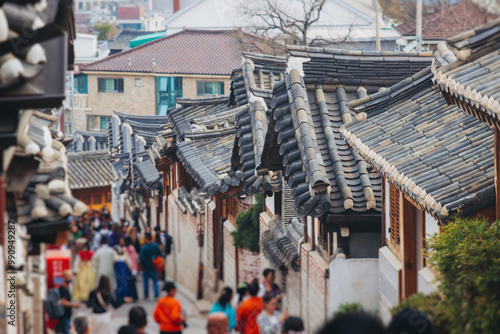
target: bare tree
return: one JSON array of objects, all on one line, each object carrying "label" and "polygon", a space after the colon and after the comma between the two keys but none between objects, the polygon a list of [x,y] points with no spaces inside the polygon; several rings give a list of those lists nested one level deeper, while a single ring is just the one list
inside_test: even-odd
[{"label": "bare tree", "polygon": [[[411,21],[416,18],[416,0],[378,0],[382,12],[384,16],[394,20],[399,23]],[[443,8],[448,7],[452,4],[452,0],[428,0],[424,1],[423,8],[423,15],[434,12]]]},{"label": "bare tree", "polygon": [[288,44],[309,45],[319,42],[320,40],[309,36],[311,26],[319,20],[324,5],[326,0],[248,0],[242,7],[242,14],[249,18],[251,22],[249,29],[252,33],[284,43]]}]

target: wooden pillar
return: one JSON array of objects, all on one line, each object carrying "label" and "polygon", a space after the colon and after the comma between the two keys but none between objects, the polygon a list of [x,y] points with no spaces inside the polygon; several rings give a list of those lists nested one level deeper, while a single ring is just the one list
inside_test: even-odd
[{"label": "wooden pillar", "polygon": [[[41,298],[41,294],[40,289],[34,289],[33,304],[33,317],[34,333],[42,333],[43,331],[43,302]],[[41,285],[41,281],[40,277],[33,277],[33,283],[35,287],[40,287]]]},{"label": "wooden pillar", "polygon": [[415,208],[411,202],[409,202],[403,195],[403,237],[402,235],[403,243],[403,299],[408,297],[417,292],[417,261],[416,233]]},{"label": "wooden pillar", "polygon": [[495,203],[496,215],[496,219],[500,219],[500,131],[496,125],[494,128],[494,153],[495,173],[494,177],[495,185]]}]

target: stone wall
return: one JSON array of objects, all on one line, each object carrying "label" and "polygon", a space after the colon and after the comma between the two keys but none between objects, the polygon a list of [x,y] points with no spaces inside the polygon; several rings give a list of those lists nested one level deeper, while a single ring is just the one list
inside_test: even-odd
[{"label": "stone wall", "polygon": [[[236,279],[236,250],[231,233],[235,228],[229,220],[224,223],[224,281],[218,281],[217,271],[214,267],[213,209],[215,202],[210,202],[206,207],[206,215],[193,216],[188,213],[183,214],[175,202],[173,193],[168,198],[168,226],[174,242],[171,255],[166,258],[167,275],[187,288],[192,294],[196,294],[200,253],[198,248],[197,225],[202,224],[205,230],[204,243],[201,256],[204,266],[203,280],[202,282],[204,298],[213,301],[218,297],[218,291],[225,286],[229,286],[235,290],[238,283]],[[247,281],[260,274],[261,270],[259,255],[246,250],[238,250],[238,274],[240,282]]]}]

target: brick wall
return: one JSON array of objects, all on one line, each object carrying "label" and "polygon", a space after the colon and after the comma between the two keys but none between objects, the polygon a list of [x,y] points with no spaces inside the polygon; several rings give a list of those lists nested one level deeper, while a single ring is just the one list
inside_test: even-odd
[{"label": "brick wall", "polygon": [[244,249],[239,249],[239,282],[248,282],[254,278],[261,276],[261,262],[260,255],[256,253],[252,253],[251,251]]}]

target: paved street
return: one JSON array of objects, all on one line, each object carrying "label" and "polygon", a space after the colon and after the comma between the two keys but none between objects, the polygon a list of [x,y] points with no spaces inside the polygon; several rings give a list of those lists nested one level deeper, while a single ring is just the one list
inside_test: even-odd
[{"label": "paved street", "polygon": [[[113,310],[114,317],[113,322],[115,334],[121,326],[128,323],[128,312],[133,305],[139,305],[145,308],[148,315],[148,319],[147,334],[154,334],[159,333],[159,326],[154,320],[152,315],[157,302],[150,298],[147,302],[143,300],[142,278],[138,277],[137,284],[137,288],[139,295],[139,301],[134,304],[124,304],[119,309]],[[193,304],[183,291],[182,287],[179,287],[176,297],[181,303],[187,319],[188,328],[184,329],[182,334],[199,334],[206,333],[206,316],[197,314],[198,313]],[[90,320],[91,310],[84,305],[80,310],[73,311],[74,315],[83,313],[88,315]],[[152,289],[150,285],[150,296],[152,293]]]}]

